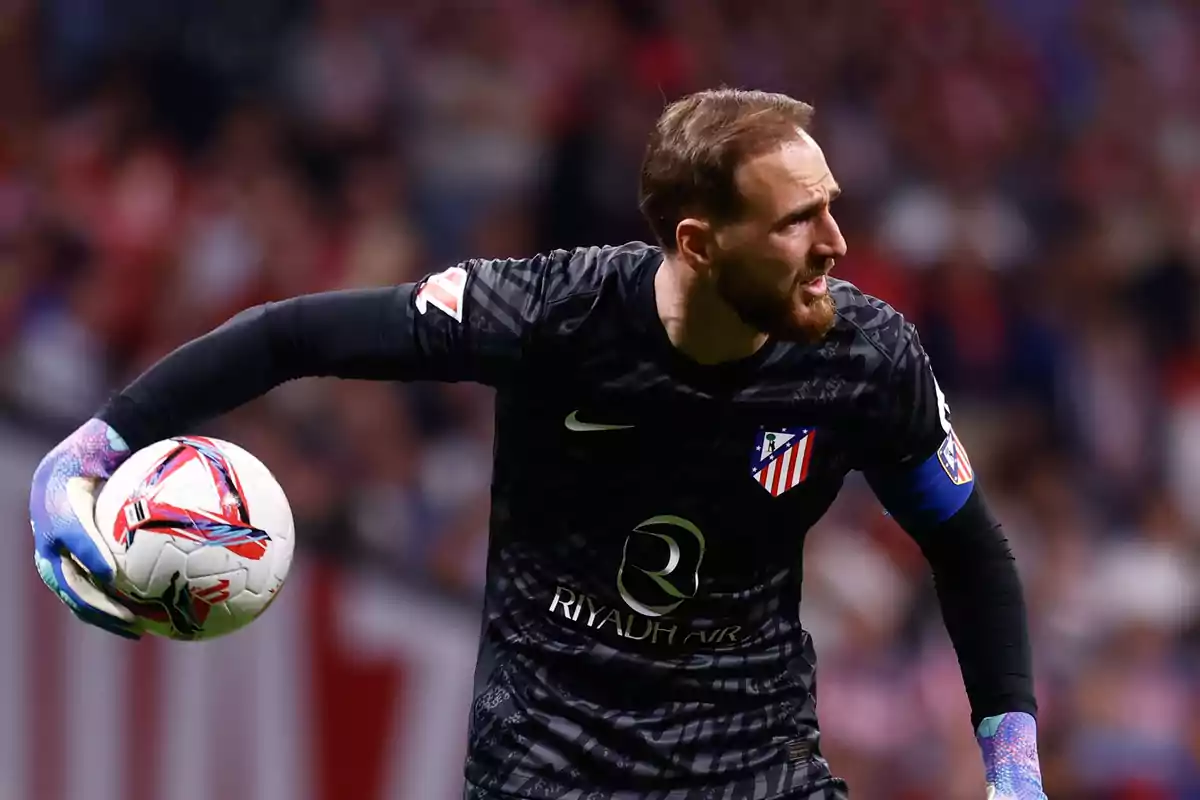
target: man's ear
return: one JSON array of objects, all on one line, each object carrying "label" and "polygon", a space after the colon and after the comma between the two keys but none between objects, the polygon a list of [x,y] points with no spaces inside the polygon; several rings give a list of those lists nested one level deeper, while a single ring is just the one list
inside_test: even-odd
[{"label": "man's ear", "polygon": [[676,227],[676,239],[678,250],[682,260],[698,272],[707,273],[712,265],[714,245],[712,226],[706,221],[695,218],[683,218]]}]

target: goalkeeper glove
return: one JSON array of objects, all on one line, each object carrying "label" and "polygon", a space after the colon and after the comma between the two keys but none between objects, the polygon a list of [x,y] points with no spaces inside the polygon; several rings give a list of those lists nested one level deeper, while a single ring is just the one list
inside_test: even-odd
[{"label": "goalkeeper glove", "polygon": [[976,732],[978,742],[982,752],[987,782],[988,800],[1047,800],[1042,785],[1036,738],[1036,721],[1032,715],[1022,712],[1012,712],[986,718],[980,724]]},{"label": "goalkeeper glove", "polygon": [[116,431],[100,419],[91,419],[45,456],[34,474],[30,500],[30,519],[34,537],[34,556],[38,571],[43,581],[82,621],[125,638],[136,639],[140,637],[133,613],[116,601],[106,589],[114,580],[115,562],[94,521],[95,500],[98,489],[130,454],[128,446]]}]

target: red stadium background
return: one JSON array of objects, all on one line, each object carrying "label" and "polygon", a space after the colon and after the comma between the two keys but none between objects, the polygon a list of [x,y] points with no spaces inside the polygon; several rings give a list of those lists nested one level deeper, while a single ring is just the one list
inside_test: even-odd
[{"label": "red stadium background", "polygon": [[[478,623],[492,443],[490,393],[467,386],[298,381],[193,433],[229,438],[261,458],[281,480],[297,515],[299,562],[282,596],[261,622],[228,639],[194,646],[151,641],[133,646],[79,626],[36,579],[27,524],[28,481],[39,458],[150,362],[250,305],[299,293],[407,282],[468,257],[506,257],[649,237],[636,207],[638,165],[648,130],[666,98],[720,84],[785,91],[816,105],[815,132],[844,191],[834,210],[850,247],[836,271],[915,320],[956,415],[956,429],[1013,545],[1026,589],[1039,695],[1042,764],[1051,800],[1189,800],[1200,797],[1200,202],[1200,2],[1176,0],[0,0],[0,521],[0,800],[457,800]],[[864,800],[981,800],[982,776],[961,681],[922,558],[854,479],[806,542],[803,619],[817,646],[823,739],[831,764]]]}]

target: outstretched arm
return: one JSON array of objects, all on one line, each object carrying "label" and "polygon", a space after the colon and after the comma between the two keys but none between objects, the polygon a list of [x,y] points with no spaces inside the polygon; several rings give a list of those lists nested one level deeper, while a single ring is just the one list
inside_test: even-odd
[{"label": "outstretched arm", "polygon": [[97,416],[122,435],[132,451],[237,407],[290,380],[303,377],[329,376],[349,379],[474,381],[495,385],[510,379],[519,368],[521,355],[541,311],[541,292],[549,256],[526,260],[465,262],[417,283],[377,289],[338,291],[297,297],[249,308],[213,331],[186,344],[165,357],[109,401]]},{"label": "outstretched arm", "polygon": [[371,379],[471,380],[497,385],[515,378],[540,315],[546,272],[565,260],[567,253],[518,261],[469,261],[417,283],[382,289],[315,294],[250,308],[212,332],[177,349],[149,369],[43,459],[32,480],[30,514],[39,576],[81,620],[130,639],[139,636],[132,614],[108,596],[115,566],[92,517],[97,489],[132,453],[248,402],[291,379],[312,376]]},{"label": "outstretched arm", "polygon": [[1000,800],[1044,800],[1036,742],[1036,702],[1033,689],[1030,645],[1022,587],[1010,547],[982,495],[966,452],[950,424],[949,409],[913,330],[895,359],[888,395],[886,451],[881,451],[877,466],[865,472],[880,501],[917,543],[930,564],[943,617],[959,661],[972,712],[972,723],[983,758],[990,796]]}]

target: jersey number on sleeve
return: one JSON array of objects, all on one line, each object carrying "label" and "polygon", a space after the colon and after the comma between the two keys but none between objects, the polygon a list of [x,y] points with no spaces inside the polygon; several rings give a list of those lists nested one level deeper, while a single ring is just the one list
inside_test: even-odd
[{"label": "jersey number on sleeve", "polygon": [[455,266],[428,277],[417,290],[415,297],[415,304],[419,313],[423,315],[427,312],[429,305],[433,305],[447,314],[456,321],[461,323],[464,292],[468,276],[464,268]]}]

